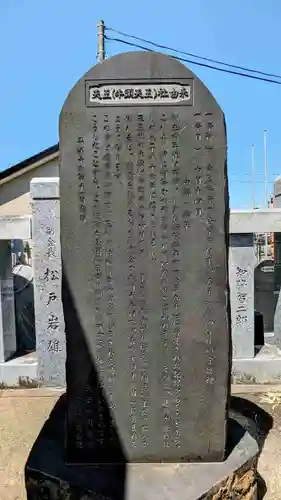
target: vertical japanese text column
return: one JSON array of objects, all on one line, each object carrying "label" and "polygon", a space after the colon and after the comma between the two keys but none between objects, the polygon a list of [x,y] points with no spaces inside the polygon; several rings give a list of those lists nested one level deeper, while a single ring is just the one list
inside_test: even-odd
[{"label": "vertical japanese text column", "polygon": [[253,239],[253,233],[249,234],[234,234],[230,235],[229,261],[229,272],[230,294],[231,308],[232,330],[233,358],[253,358],[255,353],[254,338],[254,267],[255,261]]},{"label": "vertical japanese text column", "polygon": [[36,341],[38,361],[38,380],[41,385],[63,387],[65,383],[65,360],[66,356],[64,319],[61,298],[61,284],[62,272],[60,238],[60,212],[59,189],[59,179],[55,178],[38,179],[31,180],[32,214],[32,259],[34,274],[34,291],[35,313]]}]

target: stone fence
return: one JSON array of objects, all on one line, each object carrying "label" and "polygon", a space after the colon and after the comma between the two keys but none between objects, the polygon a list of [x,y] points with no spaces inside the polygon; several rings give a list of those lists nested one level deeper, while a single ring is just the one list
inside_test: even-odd
[{"label": "stone fence", "polygon": [[[60,223],[59,178],[38,178],[31,181],[32,217],[8,217],[0,218],[0,281],[1,291],[0,314],[0,384],[10,386],[37,384],[59,387],[65,386],[65,341],[64,322],[61,298],[61,285],[62,273],[60,243]],[[279,348],[281,341],[281,306],[278,296],[274,324],[274,331],[270,341],[272,348],[269,352],[257,354],[255,343],[254,280],[254,270],[257,263],[254,251],[254,233],[270,232],[281,233],[281,209],[270,209],[266,210],[231,210],[230,219],[229,274],[232,328],[233,360],[233,382],[254,382],[259,383],[278,382],[281,378],[281,352]],[[14,306],[11,250],[10,239],[32,240],[32,260],[34,279],[35,324],[36,328],[36,355],[12,359],[16,349],[15,318]]]}]

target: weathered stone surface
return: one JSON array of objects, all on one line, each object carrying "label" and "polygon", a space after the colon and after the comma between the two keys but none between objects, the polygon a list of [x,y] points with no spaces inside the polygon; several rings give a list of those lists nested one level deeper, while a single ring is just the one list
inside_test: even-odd
[{"label": "weathered stone surface", "polygon": [[38,381],[40,385],[65,387],[65,364],[66,356],[64,320],[61,297],[61,277],[62,273],[60,239],[60,218],[59,179],[34,179],[31,183],[32,209],[32,225],[33,231],[32,238],[33,248],[32,253],[34,276],[34,300],[35,312],[36,346],[38,362]]},{"label": "weathered stone surface", "polygon": [[6,361],[10,356],[16,352],[17,348],[16,337],[15,322],[14,293],[12,267],[11,242],[4,240],[0,240],[0,362]]},{"label": "weathered stone surface", "polygon": [[230,221],[230,227],[229,229],[231,234],[260,233],[268,233],[277,231],[281,231],[281,209],[279,208],[261,209],[239,210],[235,209],[231,210]]},{"label": "weathered stone surface", "polygon": [[16,333],[17,339],[17,351],[22,354],[27,352],[36,351],[36,345],[35,323],[34,304],[33,268],[29,265],[21,264],[13,266],[14,303],[15,307]]},{"label": "weathered stone surface", "polygon": [[[64,499],[71,500],[105,500],[106,497],[92,492],[88,492],[82,488],[72,486],[68,483],[64,481],[60,481],[53,478],[42,475],[37,471],[31,472],[28,473],[28,482],[27,486],[28,500],[45,500],[46,497],[50,500]],[[258,489],[256,469],[256,463],[247,464],[247,470],[241,474],[241,472],[233,474],[214,489],[202,496],[197,496],[189,497],[190,500],[258,500]],[[186,499],[185,492],[184,491],[176,498],[179,500]],[[172,497],[167,496],[164,491],[161,497],[164,500],[168,500]],[[151,497],[148,492],[148,497],[141,496],[142,500],[149,500]],[[138,500],[138,496],[133,498]]]},{"label": "weathered stone surface", "polygon": [[29,240],[31,237],[31,222],[29,216],[0,216],[0,240],[13,240],[11,239]]},{"label": "weathered stone surface", "polygon": [[229,240],[230,244],[229,253],[229,271],[230,293],[232,324],[232,332],[233,358],[253,358],[255,353],[254,350],[254,270],[255,260],[253,238],[253,234],[231,234]]},{"label": "weathered stone surface", "polygon": [[36,441],[28,459],[25,472],[27,495],[28,500],[56,500],[60,498],[66,498],[70,500],[94,500],[98,499],[119,500],[170,500],[171,498],[179,500],[221,500],[225,499],[242,500],[256,500],[256,489],[257,479],[256,472],[258,449],[257,441],[248,433],[249,421],[240,415],[236,420],[231,418],[229,428],[229,449],[225,462],[218,463],[136,464],[120,463],[116,465],[102,464],[95,466],[66,466],[64,462],[64,426],[66,407],[65,397],[62,397],[54,409]]},{"label": "weathered stone surface", "polygon": [[270,259],[264,259],[255,267],[254,276],[254,281],[255,285],[254,289],[255,299],[255,310],[259,311],[263,315],[264,333],[273,333],[274,329],[274,318],[278,296],[275,292],[274,287],[274,262]]},{"label": "weathered stone surface", "polygon": [[223,113],[210,93],[188,69],[176,60],[165,55],[144,52],[118,55],[91,69],[70,92],[60,115],[60,176],[63,277],[63,301],[67,341],[68,427],[68,461],[87,462],[119,460],[148,461],[224,460],[230,366],[230,339],[227,262],[228,206],[225,123]]}]

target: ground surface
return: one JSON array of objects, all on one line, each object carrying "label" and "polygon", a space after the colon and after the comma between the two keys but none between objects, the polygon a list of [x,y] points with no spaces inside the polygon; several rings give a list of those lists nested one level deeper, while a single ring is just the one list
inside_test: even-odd
[{"label": "ground surface", "polygon": [[30,450],[42,426],[59,395],[58,392],[45,391],[34,389],[28,389],[24,390],[6,390],[0,391],[0,500],[26,500],[23,472],[25,463]]},{"label": "ground surface", "polygon": [[[50,411],[61,392],[35,389],[28,389],[24,390],[6,390],[0,391],[0,500],[26,500],[23,475],[24,467],[29,451]],[[259,473],[266,483],[267,489],[263,500],[281,500],[281,387],[275,389],[274,394],[268,386],[263,388],[263,394],[252,394],[253,388],[236,386],[234,391],[237,395],[247,398],[273,416],[273,426],[265,440],[259,462]]]}]

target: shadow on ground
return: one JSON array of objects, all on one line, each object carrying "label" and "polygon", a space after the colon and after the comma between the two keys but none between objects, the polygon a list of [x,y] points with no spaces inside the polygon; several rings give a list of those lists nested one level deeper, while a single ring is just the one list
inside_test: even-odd
[{"label": "shadow on ground", "polygon": [[[239,420],[243,421],[244,427],[246,422],[246,429],[257,442],[259,447],[259,456],[261,453],[267,436],[273,425],[273,420],[272,416],[260,407],[247,399],[240,397],[232,396],[230,403],[230,418],[235,417],[239,422]],[[258,475],[258,500],[262,500],[267,491],[266,483],[259,473]]]},{"label": "shadow on ground", "polygon": [[117,500],[124,500],[125,492],[127,468],[127,458],[118,431],[116,421],[109,407],[95,362],[92,358],[67,280],[63,272],[62,294],[67,342],[66,377],[67,387],[67,393],[60,397],[34,444],[27,460],[25,468],[25,476],[26,490],[28,500],[54,500],[58,498],[113,498]]}]

